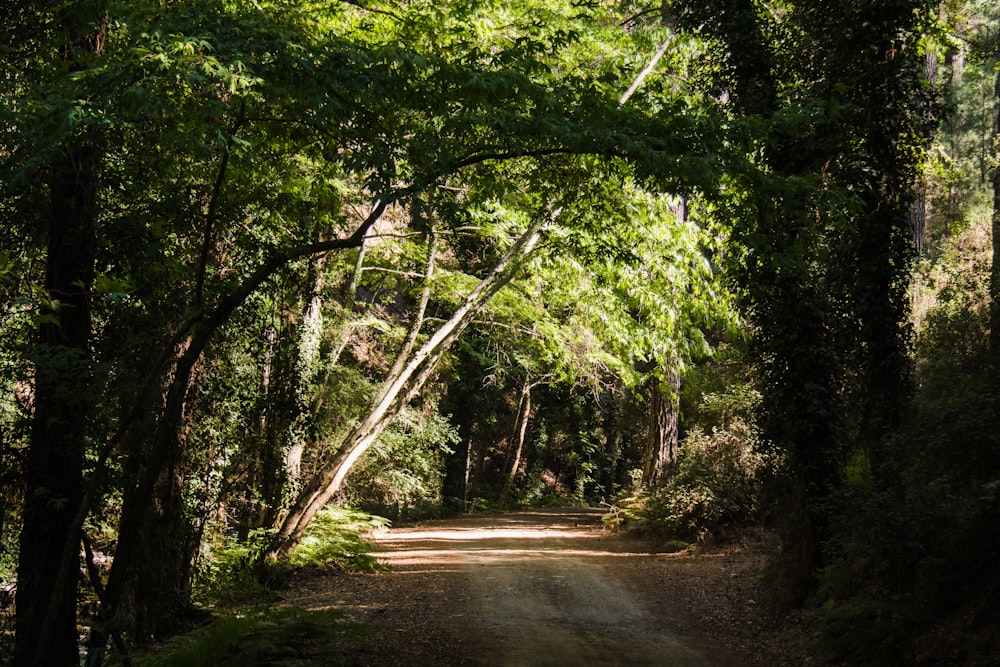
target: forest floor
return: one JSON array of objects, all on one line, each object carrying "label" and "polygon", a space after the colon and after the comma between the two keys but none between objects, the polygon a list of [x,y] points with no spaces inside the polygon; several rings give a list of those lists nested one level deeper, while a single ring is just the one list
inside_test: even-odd
[{"label": "forest floor", "polygon": [[765,533],[747,535],[733,543],[701,547],[675,554],[656,553],[654,543],[602,528],[599,509],[552,509],[500,514],[483,514],[396,528],[376,537],[380,558],[389,568],[376,574],[300,571],[285,592],[283,604],[313,610],[337,608],[369,630],[345,658],[348,664],[372,666],[431,665],[584,665],[731,666],[820,664],[777,632],[764,611],[761,574],[771,542]]}]

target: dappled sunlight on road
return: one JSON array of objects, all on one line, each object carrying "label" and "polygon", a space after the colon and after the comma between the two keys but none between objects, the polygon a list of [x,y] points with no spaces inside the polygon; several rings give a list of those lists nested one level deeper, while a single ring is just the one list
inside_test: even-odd
[{"label": "dappled sunlight on road", "polygon": [[[703,598],[705,585],[700,579],[690,582],[679,595],[676,582],[691,579],[692,554],[654,554],[651,545],[602,528],[602,509],[553,509],[501,514],[485,513],[391,529],[375,536],[377,557],[388,570],[372,574],[345,573],[302,581],[294,601],[309,608],[330,604],[346,611],[349,617],[378,629],[377,649],[355,664],[391,667],[431,665],[509,667],[536,665],[552,667],[621,667],[745,667],[748,663],[720,643],[717,636],[702,634],[692,620],[693,605]],[[724,583],[732,589],[731,572]],[[411,659],[415,649],[422,658]]]},{"label": "dappled sunlight on road", "polygon": [[601,537],[593,529],[542,528],[448,528],[431,530],[409,529],[403,529],[395,531],[385,540],[385,544],[391,544],[427,540],[468,541],[506,539],[528,540],[537,539],[570,538],[581,538],[588,539]]},{"label": "dappled sunlight on road", "polygon": [[[606,534],[599,526],[599,514],[581,511],[560,516],[561,521],[552,522],[552,515],[538,512],[524,512],[498,520],[490,518],[487,525],[471,524],[470,519],[458,520],[452,525],[395,529],[379,538],[379,559],[393,568],[407,568],[417,566],[443,566],[463,564],[480,564],[543,559],[648,557],[647,553],[629,553],[607,550]],[[538,525],[539,516],[545,516],[550,522],[545,525]]]},{"label": "dappled sunlight on road", "polygon": [[448,548],[402,549],[377,554],[380,560],[394,568],[403,566],[424,565],[448,565],[458,563],[497,563],[513,560],[540,559],[595,558],[625,558],[650,557],[649,553],[623,552],[616,552],[600,550],[568,549],[563,548],[529,549],[503,546],[487,549]]}]

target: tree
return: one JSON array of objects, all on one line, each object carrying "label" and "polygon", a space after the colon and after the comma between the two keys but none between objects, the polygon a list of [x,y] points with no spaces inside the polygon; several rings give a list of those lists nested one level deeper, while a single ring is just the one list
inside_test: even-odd
[{"label": "tree", "polygon": [[[25,473],[25,503],[19,553],[16,632],[14,659],[16,664],[61,665],[77,661],[76,594],[78,570],[69,565],[67,556],[79,548],[74,522],[83,494],[83,474],[88,414],[88,386],[91,376],[91,292],[94,276],[98,178],[101,154],[98,137],[92,128],[81,137],[69,138],[48,155],[52,161],[48,171],[50,198],[43,306],[39,313],[34,367],[33,420]],[[58,57],[69,71],[84,72],[103,51],[106,34],[104,3],[81,3],[68,6],[55,19],[54,31],[61,40]]]},{"label": "tree", "polygon": [[822,541],[829,532],[832,503],[846,454],[844,444],[852,440],[870,461],[870,473],[885,489],[893,485],[884,441],[898,420],[909,387],[905,291],[911,257],[909,212],[920,154],[929,131],[920,39],[924,25],[933,20],[932,4],[904,2],[890,4],[784,3],[778,12],[748,0],[667,4],[679,27],[704,36],[713,58],[700,74],[705,86],[753,133],[768,139],[746,143],[764,170],[760,177],[738,185],[747,193],[732,233],[740,251],[731,254],[754,332],[762,384],[765,438],[791,457],[790,501],[795,518],[785,533],[798,562],[791,567],[804,595],[814,586],[813,575],[823,563]]},{"label": "tree", "polygon": [[[735,326],[735,314],[708,258],[719,243],[711,219],[678,216],[676,198],[649,193],[628,180],[627,172],[602,175],[600,180],[576,190],[587,203],[588,216],[565,231],[553,230],[550,255],[529,274],[513,282],[507,294],[500,294],[477,330],[490,349],[489,374],[491,385],[512,387],[511,410],[491,402],[463,409],[463,418],[478,424],[504,419],[512,437],[498,436],[484,441],[483,446],[499,446],[498,439],[510,442],[497,494],[509,498],[515,460],[520,466],[524,450],[520,435],[525,427],[523,404],[523,387],[547,386],[546,393],[590,396],[587,403],[610,419],[614,403],[633,400],[630,395],[645,395],[648,416],[652,377],[662,380],[663,367],[670,365],[679,372],[686,365],[711,354],[707,332]],[[549,426],[566,416],[560,405],[540,401],[532,401]],[[565,435],[582,448],[593,444],[583,430]],[[608,461],[619,460],[619,445],[603,443]],[[639,429],[648,439],[670,444],[672,438],[654,439],[648,424]],[[668,398],[663,411],[677,416],[675,403]],[[632,464],[643,467],[642,456]],[[562,435],[549,430],[549,438]]]},{"label": "tree", "polygon": [[[412,398],[419,392],[436,368],[437,363],[458,336],[495,293],[514,277],[523,257],[530,253],[537,241],[539,233],[549,221],[549,212],[543,212],[515,241],[501,260],[468,296],[456,311],[419,349],[413,350],[409,339],[400,354],[400,360],[385,378],[369,413],[357,423],[340,444],[332,460],[324,470],[306,485],[282,523],[272,556],[286,557],[300,541],[310,520],[338,491],[350,469]],[[420,313],[413,331],[419,331],[424,319]]]},{"label": "tree", "polygon": [[995,363],[1000,357],[1000,28],[994,19],[992,32],[987,29],[985,42],[982,46],[986,51],[992,46],[992,58],[993,68],[996,72],[994,87],[994,98],[995,118],[992,136],[993,147],[991,164],[992,168],[991,178],[993,194],[992,223],[993,255],[990,288],[991,303],[990,310],[990,346]]}]

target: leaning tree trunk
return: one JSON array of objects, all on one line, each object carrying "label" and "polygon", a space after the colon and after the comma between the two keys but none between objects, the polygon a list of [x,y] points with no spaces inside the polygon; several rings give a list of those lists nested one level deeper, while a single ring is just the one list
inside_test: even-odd
[{"label": "leaning tree trunk", "polygon": [[[118,543],[102,599],[99,621],[92,630],[88,648],[88,664],[101,664],[107,639],[120,629],[120,613],[130,576],[139,569],[138,557],[144,516],[154,499],[158,479],[177,462],[183,433],[184,409],[192,374],[212,336],[253,293],[272,276],[294,260],[334,250],[356,247],[385,210],[388,204],[379,196],[375,201],[368,217],[348,237],[319,241],[296,248],[275,251],[234,290],[220,300],[210,313],[198,313],[182,325],[182,329],[174,339],[180,350],[172,359],[166,358],[163,363],[170,362],[171,377],[163,409],[150,447],[123,509],[118,528]],[[175,591],[159,591],[164,595],[172,595]]]},{"label": "leaning tree trunk", "polygon": [[304,487],[279,528],[274,546],[266,556],[279,559],[287,558],[300,542],[310,521],[337,493],[354,465],[430,378],[441,359],[460,334],[496,293],[514,277],[524,258],[533,250],[540,232],[560,211],[556,211],[549,216],[542,215],[520,236],[492,270],[473,290],[450,318],[404,363],[393,364],[395,372],[387,376],[370,410],[344,438],[330,462]]},{"label": "leaning tree trunk", "polygon": [[[191,572],[197,532],[184,506],[183,487],[183,440],[190,418],[188,398],[202,354],[215,328],[209,328],[189,335],[186,346],[179,347],[174,375],[167,374],[166,400],[158,420],[152,452],[142,457],[145,464],[133,494],[125,496],[116,554],[105,595],[105,613],[114,608],[113,623],[141,641],[163,637],[174,630],[178,621],[191,607]],[[241,103],[220,159],[205,206],[206,214],[201,226],[202,235],[194,277],[194,310],[203,311],[206,303],[206,287],[217,243],[220,203],[228,175],[232,146],[245,119],[245,106]],[[103,644],[103,633],[95,630],[92,634],[92,648],[98,649],[90,661],[95,662]]]}]

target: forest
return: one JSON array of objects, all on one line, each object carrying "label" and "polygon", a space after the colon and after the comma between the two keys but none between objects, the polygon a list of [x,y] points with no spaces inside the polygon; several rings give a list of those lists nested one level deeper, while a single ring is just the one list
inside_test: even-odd
[{"label": "forest", "polygon": [[825,651],[848,664],[887,664],[916,638],[948,632],[970,662],[995,648],[1000,613],[1000,7],[990,0],[181,0],[2,0],[0,62],[0,660],[17,665],[121,664],[206,617],[226,590],[276,587],[291,567],[345,557],[323,541],[360,524],[539,506],[604,506],[615,524],[692,543],[763,525],[781,540],[768,571],[775,614],[818,609]]}]

